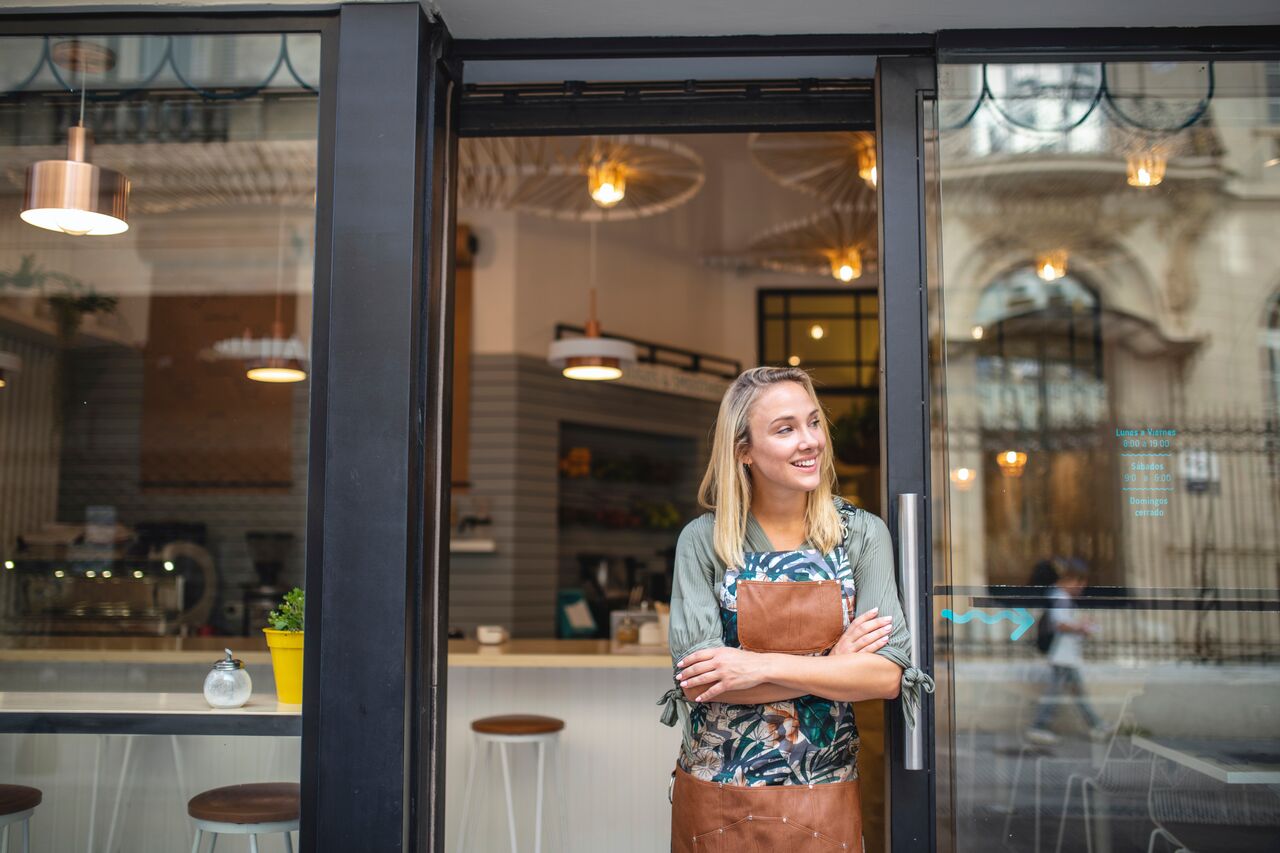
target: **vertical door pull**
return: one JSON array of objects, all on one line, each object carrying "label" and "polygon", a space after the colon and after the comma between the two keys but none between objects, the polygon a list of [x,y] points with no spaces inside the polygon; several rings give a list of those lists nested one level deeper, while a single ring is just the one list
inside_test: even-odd
[{"label": "vertical door pull", "polygon": [[[901,571],[904,612],[910,634],[909,656],[912,667],[919,669],[921,661],[920,602],[918,517],[919,495],[915,493],[902,493],[897,496],[898,504],[899,563]],[[924,770],[922,714],[918,713],[904,729],[904,767],[908,770]]]}]

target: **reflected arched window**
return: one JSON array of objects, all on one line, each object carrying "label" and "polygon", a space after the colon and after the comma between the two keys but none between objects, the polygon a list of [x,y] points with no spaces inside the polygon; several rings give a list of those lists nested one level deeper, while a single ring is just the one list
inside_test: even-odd
[{"label": "reflected arched window", "polygon": [[1051,281],[1043,281],[1031,267],[1020,267],[991,282],[983,291],[975,311],[972,331],[977,351],[977,375],[984,428],[1012,430],[1081,427],[1099,423],[1105,416],[1106,399],[1104,384],[1101,310],[1096,293],[1070,273]]}]

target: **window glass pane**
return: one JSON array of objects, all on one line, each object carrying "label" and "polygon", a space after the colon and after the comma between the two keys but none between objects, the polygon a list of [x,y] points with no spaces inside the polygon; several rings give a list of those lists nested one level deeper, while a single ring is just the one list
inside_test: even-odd
[{"label": "window glass pane", "polygon": [[1276,62],[1193,62],[940,65],[939,120],[941,283],[930,299],[935,352],[934,460],[947,501],[938,526],[938,670],[950,672],[937,747],[949,755],[956,851],[987,850],[994,825],[1011,851],[1103,849],[1192,849],[1210,838],[1224,849],[1246,849],[1280,830],[1274,772],[1280,761],[1274,684],[1280,659],[1280,612],[1275,565],[1280,549],[1280,468],[1276,462],[1275,234],[1280,232],[1280,175],[1273,90]]},{"label": "window glass pane", "polygon": [[[0,267],[0,712],[41,712],[47,735],[0,735],[0,779],[44,791],[32,825],[34,850],[70,850],[97,836],[97,846],[129,850],[190,848],[186,799],[219,784],[297,780],[300,692],[279,691],[263,629],[290,589],[303,587],[314,245],[319,35],[248,35],[0,38]],[[227,648],[244,666],[219,675],[253,687],[246,705],[214,712],[209,701],[238,703],[235,691],[204,691],[207,676]],[[148,715],[178,713],[191,728],[176,738],[142,736]],[[99,735],[58,734],[59,722],[97,712],[111,715]],[[59,193],[61,175],[93,172],[100,192],[82,197]],[[231,715],[237,737],[202,737]],[[126,806],[106,821],[104,804],[117,795]]]},{"label": "window glass pane", "polygon": [[838,317],[822,317],[817,319],[794,321],[790,323],[792,347],[807,363],[852,362],[855,358],[854,320]]}]

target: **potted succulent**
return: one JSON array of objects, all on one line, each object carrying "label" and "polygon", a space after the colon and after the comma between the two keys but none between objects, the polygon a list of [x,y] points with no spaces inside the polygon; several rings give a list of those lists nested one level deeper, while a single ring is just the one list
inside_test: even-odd
[{"label": "potted succulent", "polygon": [[304,619],[305,598],[303,590],[296,587],[285,594],[279,609],[271,611],[268,617],[269,627],[263,629],[270,651],[278,701],[287,704],[302,704]]}]

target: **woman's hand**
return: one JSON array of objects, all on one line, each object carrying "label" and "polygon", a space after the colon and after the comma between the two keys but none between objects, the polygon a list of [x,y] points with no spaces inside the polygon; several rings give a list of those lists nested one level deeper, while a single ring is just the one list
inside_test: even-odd
[{"label": "woman's hand", "polygon": [[726,692],[751,689],[767,681],[765,670],[765,655],[727,647],[719,647],[695,652],[678,662],[680,687],[688,691],[695,688],[706,688],[693,699],[698,702],[707,702]]},{"label": "woman's hand", "polygon": [[831,655],[851,654],[858,652],[874,653],[886,645],[892,629],[891,616],[877,618],[878,608],[872,608],[851,622],[830,652]]}]

